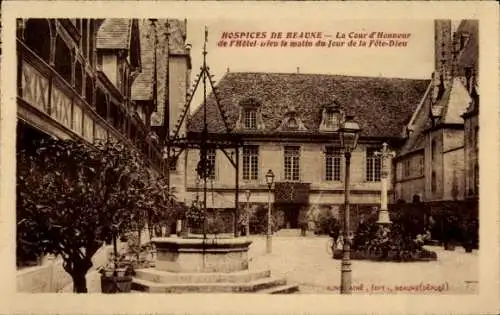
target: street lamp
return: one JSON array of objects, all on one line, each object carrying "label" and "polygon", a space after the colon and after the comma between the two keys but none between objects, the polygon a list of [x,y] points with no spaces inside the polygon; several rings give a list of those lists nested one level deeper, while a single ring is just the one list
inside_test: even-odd
[{"label": "street lamp", "polygon": [[246,204],[246,216],[245,229],[245,233],[247,237],[250,235],[250,211],[249,202],[251,194],[251,192],[248,188],[246,191],[245,189]]},{"label": "street lamp", "polygon": [[266,252],[271,254],[272,250],[272,241],[271,236],[272,232],[271,221],[271,190],[274,180],[275,175],[271,169],[269,169],[265,176],[267,185],[268,185],[268,209],[267,224],[266,245]]},{"label": "street lamp", "polygon": [[347,116],[345,121],[340,131],[341,146],[344,151],[345,157],[345,200],[343,236],[343,253],[341,265],[341,294],[351,294],[351,275],[350,248],[350,243],[351,241],[349,237],[350,227],[350,206],[349,202],[350,184],[350,163],[351,153],[356,147],[358,141],[360,130],[358,123],[353,120],[354,116]]},{"label": "street lamp", "polygon": [[388,210],[388,175],[389,164],[387,162],[395,156],[395,152],[389,150],[387,143],[383,143],[381,151],[375,152],[375,155],[381,159],[382,166],[381,179],[381,205],[378,214],[378,218],[377,223],[382,225],[387,224],[391,224],[391,222]]}]

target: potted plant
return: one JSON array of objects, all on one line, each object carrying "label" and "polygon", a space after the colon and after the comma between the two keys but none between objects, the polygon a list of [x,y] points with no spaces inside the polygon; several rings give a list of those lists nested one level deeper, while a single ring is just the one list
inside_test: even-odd
[{"label": "potted plant", "polygon": [[100,269],[101,277],[101,293],[127,293],[131,291],[132,279],[132,272],[131,265],[126,261],[126,257],[123,253],[117,257],[113,254],[111,254],[108,263]]}]

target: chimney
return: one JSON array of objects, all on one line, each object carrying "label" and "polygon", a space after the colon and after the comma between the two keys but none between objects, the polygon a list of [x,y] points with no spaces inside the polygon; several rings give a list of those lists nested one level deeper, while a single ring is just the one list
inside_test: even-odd
[{"label": "chimney", "polygon": [[300,72],[300,68],[299,67],[295,68],[297,69],[297,74],[301,73]]},{"label": "chimney", "polygon": [[446,89],[449,85],[451,80],[451,74],[453,65],[452,54],[453,50],[452,35],[452,29],[451,20],[435,20],[435,69],[434,69],[437,73],[437,78],[443,78],[443,82]]},{"label": "chimney", "polygon": [[230,72],[230,68],[228,67],[227,66],[226,72],[229,73]]}]

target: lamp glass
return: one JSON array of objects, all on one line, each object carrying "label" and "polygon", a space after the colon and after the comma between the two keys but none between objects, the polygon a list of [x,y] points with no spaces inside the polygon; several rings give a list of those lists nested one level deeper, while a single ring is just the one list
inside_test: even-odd
[{"label": "lamp glass", "polygon": [[272,185],[274,181],[274,172],[273,174],[272,170],[268,170],[268,171],[265,176],[266,178],[266,182],[268,185]]},{"label": "lamp glass", "polygon": [[349,152],[353,151],[356,148],[359,136],[360,130],[359,124],[353,120],[353,116],[347,116],[345,121],[340,131],[340,136],[341,144],[342,148]]}]

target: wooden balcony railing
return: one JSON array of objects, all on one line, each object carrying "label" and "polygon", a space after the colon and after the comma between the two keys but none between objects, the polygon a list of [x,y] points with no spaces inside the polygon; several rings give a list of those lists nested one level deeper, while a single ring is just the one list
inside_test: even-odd
[{"label": "wooden balcony railing", "polygon": [[[136,149],[140,148],[134,141],[115,128],[104,118],[97,114],[94,108],[52,67],[43,60],[20,40],[18,39],[17,43],[18,61],[18,98],[28,105],[36,109],[40,114],[49,118],[55,124],[60,126],[73,136],[77,136],[91,143],[95,140],[111,138],[125,143]],[[141,150],[150,166],[160,173],[164,173],[164,164],[161,151],[150,141],[144,138],[136,141],[142,141],[151,148],[145,151]],[[136,125],[137,129],[143,131],[145,136],[145,127]]]}]

